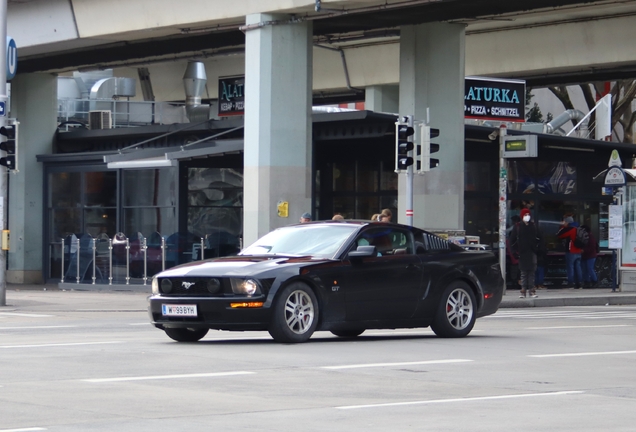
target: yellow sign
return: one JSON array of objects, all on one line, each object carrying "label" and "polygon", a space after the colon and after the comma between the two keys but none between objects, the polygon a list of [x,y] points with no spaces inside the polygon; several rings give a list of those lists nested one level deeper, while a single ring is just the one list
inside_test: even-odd
[{"label": "yellow sign", "polygon": [[526,140],[509,140],[505,142],[505,150],[508,151],[526,151]]},{"label": "yellow sign", "polygon": [[279,217],[287,218],[289,215],[289,203],[286,201],[279,201],[277,206],[278,214]]}]

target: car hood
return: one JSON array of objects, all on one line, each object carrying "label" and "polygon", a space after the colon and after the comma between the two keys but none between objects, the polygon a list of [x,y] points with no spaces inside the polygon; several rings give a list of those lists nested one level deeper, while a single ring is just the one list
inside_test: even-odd
[{"label": "car hood", "polygon": [[238,256],[234,257],[227,257],[189,263],[178,266],[159,273],[156,277],[188,277],[225,276],[230,277],[251,276],[290,266],[306,266],[324,262],[329,260],[310,257],[270,256]]}]

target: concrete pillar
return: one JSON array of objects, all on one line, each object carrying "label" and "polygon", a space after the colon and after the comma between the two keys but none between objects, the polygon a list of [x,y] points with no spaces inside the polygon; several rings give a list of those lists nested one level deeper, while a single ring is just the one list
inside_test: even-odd
[{"label": "concrete pillar", "polygon": [[[311,111],[312,67],[312,23],[280,24],[265,24],[272,21],[284,22],[291,17],[285,15],[253,14],[246,17],[246,25],[261,23],[266,23],[246,32],[245,83],[244,187],[244,245],[248,245],[274,228],[296,223],[304,212],[312,213],[311,204]],[[278,202],[287,202],[289,206],[289,217],[279,217],[277,213]]]},{"label": "concrete pillar", "polygon": [[375,86],[370,86],[365,88],[365,109],[376,112],[395,113],[399,112],[399,85],[377,85]]},{"label": "concrete pillar", "polygon": [[43,237],[43,218],[46,200],[43,189],[43,164],[36,162],[36,154],[51,154],[53,140],[57,125],[57,77],[52,74],[18,74],[11,82],[11,109],[10,116],[19,119],[18,162],[18,174],[9,174],[9,189],[8,218],[10,233],[10,250],[8,256],[7,282],[27,284],[43,282],[42,267],[44,249],[48,244]]},{"label": "concrete pillar", "polygon": [[[428,108],[430,115],[430,126],[440,129],[440,135],[432,142],[440,144],[440,151],[431,156],[440,160],[440,166],[421,176],[416,175],[414,181],[414,225],[426,229],[463,229],[464,195],[464,66],[465,28],[462,24],[432,23],[416,26],[401,27],[400,52],[399,115],[414,115],[416,120],[426,121]],[[405,223],[405,204],[406,176],[401,173],[399,177],[398,222]]]}]

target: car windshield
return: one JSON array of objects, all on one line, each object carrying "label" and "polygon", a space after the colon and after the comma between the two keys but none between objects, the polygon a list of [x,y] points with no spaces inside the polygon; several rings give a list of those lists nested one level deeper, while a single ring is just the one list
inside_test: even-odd
[{"label": "car windshield", "polygon": [[270,232],[242,251],[239,255],[276,255],[313,256],[323,258],[331,258],[335,253],[359,226],[343,224],[335,224],[315,225],[300,225],[282,228]]}]

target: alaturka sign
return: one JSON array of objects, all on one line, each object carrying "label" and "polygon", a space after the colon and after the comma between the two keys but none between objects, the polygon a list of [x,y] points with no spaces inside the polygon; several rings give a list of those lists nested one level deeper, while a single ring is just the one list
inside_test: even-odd
[{"label": "alaturka sign", "polygon": [[510,80],[476,77],[465,77],[465,117],[475,119],[520,122],[525,121],[525,81],[517,80]]}]

